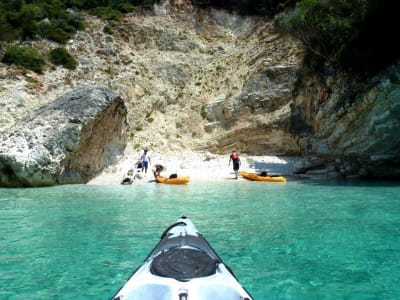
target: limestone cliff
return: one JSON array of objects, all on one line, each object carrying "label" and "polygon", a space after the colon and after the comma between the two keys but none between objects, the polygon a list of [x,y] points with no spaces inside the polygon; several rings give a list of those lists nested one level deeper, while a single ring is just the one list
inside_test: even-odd
[{"label": "limestone cliff", "polygon": [[[222,11],[197,9],[184,1],[172,4],[165,0],[150,13],[135,13],[127,15],[115,28],[113,35],[104,34],[103,29],[106,23],[91,16],[87,17],[88,27],[86,31],[80,32],[67,45],[67,50],[78,58],[79,66],[74,72],[58,67],[49,67],[42,76],[2,65],[3,86],[0,90],[0,104],[3,108],[0,114],[0,124],[5,127],[29,114],[32,110],[82,84],[104,84],[120,92],[128,108],[128,120],[131,129],[129,143],[136,149],[147,147],[157,150],[176,152],[188,150],[207,149],[221,153],[233,147],[251,153],[300,154],[295,138],[290,131],[290,102],[302,49],[298,43],[287,37],[278,37],[270,20],[253,17],[239,17]],[[45,41],[35,41],[31,44],[45,53],[58,45]],[[224,115],[221,120],[214,110],[224,109]],[[253,130],[258,132],[250,139],[246,138]]]},{"label": "limestone cliff", "polygon": [[[256,17],[243,17],[212,9],[198,9],[183,1],[161,1],[150,13],[138,12],[126,15],[115,27],[112,36],[103,32],[106,22],[87,15],[88,27],[65,46],[79,61],[79,67],[74,72],[50,65],[42,76],[1,64],[0,74],[3,84],[0,90],[0,125],[5,128],[27,116],[35,109],[78,86],[85,84],[106,85],[121,93],[127,108],[127,119],[130,126],[128,145],[136,149],[149,148],[153,151],[175,153],[190,150],[206,150],[218,153],[228,153],[234,148],[250,154],[307,155],[294,171],[322,174],[326,176],[347,175],[376,176],[398,174],[396,163],[392,169],[385,167],[399,160],[395,150],[398,146],[398,69],[386,72],[369,82],[361,82],[337,73],[325,77],[304,74],[301,62],[303,51],[301,44],[289,37],[280,35],[275,32],[272,20]],[[46,41],[34,41],[30,43],[44,53],[59,45]]]},{"label": "limestone cliff", "polygon": [[71,183],[85,183],[103,170],[105,166],[114,163],[117,156],[122,154],[126,143],[126,108],[121,98],[106,87],[86,86],[72,91],[34,111],[30,116],[16,123],[7,133],[3,132],[0,147],[0,186],[40,186]]},{"label": "limestone cliff", "polygon": [[324,174],[328,176],[354,176],[384,178],[396,178],[400,177],[400,117],[400,64],[395,64],[372,79],[361,81],[342,74],[334,74],[322,78],[314,76],[304,77],[296,99],[296,105],[302,108],[302,116],[312,127],[313,135],[306,135],[299,141],[305,157],[296,167],[295,171],[301,173],[315,169],[318,169],[317,173]]}]

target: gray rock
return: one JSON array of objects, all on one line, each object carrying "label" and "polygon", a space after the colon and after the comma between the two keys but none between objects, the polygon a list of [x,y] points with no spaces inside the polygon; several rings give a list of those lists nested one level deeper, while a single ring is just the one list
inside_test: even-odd
[{"label": "gray rock", "polygon": [[74,183],[85,183],[98,174],[108,165],[115,163],[118,155],[122,155],[127,139],[126,135],[127,127],[126,119],[127,111],[124,102],[119,95],[105,87],[97,86],[86,86],[74,90],[66,94],[34,111],[31,115],[1,134],[0,155],[0,186],[44,186]]}]

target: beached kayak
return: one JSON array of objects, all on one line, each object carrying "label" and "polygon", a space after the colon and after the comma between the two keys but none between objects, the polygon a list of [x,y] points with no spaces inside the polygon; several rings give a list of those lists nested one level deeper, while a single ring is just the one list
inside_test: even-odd
[{"label": "beached kayak", "polygon": [[179,177],[171,178],[160,176],[156,176],[156,178],[157,182],[161,183],[172,184],[185,184],[189,183],[190,179],[188,176],[183,176]]},{"label": "beached kayak", "polygon": [[244,171],[240,171],[240,175],[245,178],[249,180],[256,181],[276,182],[286,182],[286,178],[282,176],[278,176],[266,175],[264,176],[259,174],[246,172]]},{"label": "beached kayak", "polygon": [[206,240],[202,236],[192,222],[183,215],[178,221],[167,228],[161,236],[161,240],[152,251],[141,266],[133,273],[127,282],[114,296],[112,300],[173,300],[251,300],[253,299],[238,281],[232,272],[223,262]]}]

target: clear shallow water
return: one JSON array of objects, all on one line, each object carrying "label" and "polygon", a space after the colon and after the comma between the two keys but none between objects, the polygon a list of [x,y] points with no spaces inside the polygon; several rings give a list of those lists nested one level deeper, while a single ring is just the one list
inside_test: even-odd
[{"label": "clear shallow water", "polygon": [[176,186],[149,184],[130,186],[93,186],[79,185],[32,189],[0,189],[0,299],[110,299],[157,243],[162,232],[182,214],[188,215],[222,258],[233,270],[240,281],[256,300],[269,299],[400,299],[400,185],[393,183],[362,183],[290,182],[283,184],[261,183],[244,181],[204,185],[194,182],[187,186]]}]

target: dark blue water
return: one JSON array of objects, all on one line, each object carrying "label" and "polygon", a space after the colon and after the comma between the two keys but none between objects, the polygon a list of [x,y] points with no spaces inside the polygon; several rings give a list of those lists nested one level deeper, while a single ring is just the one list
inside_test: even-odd
[{"label": "dark blue water", "polygon": [[149,183],[135,186],[95,186],[77,185],[32,189],[0,189],[0,299],[110,299],[157,243],[162,232],[182,214],[188,215],[222,258],[233,270],[240,281],[256,299],[400,299],[400,185],[393,183],[370,183],[290,182],[283,184],[240,181],[231,182],[208,184],[192,183],[186,186],[174,186]]}]

